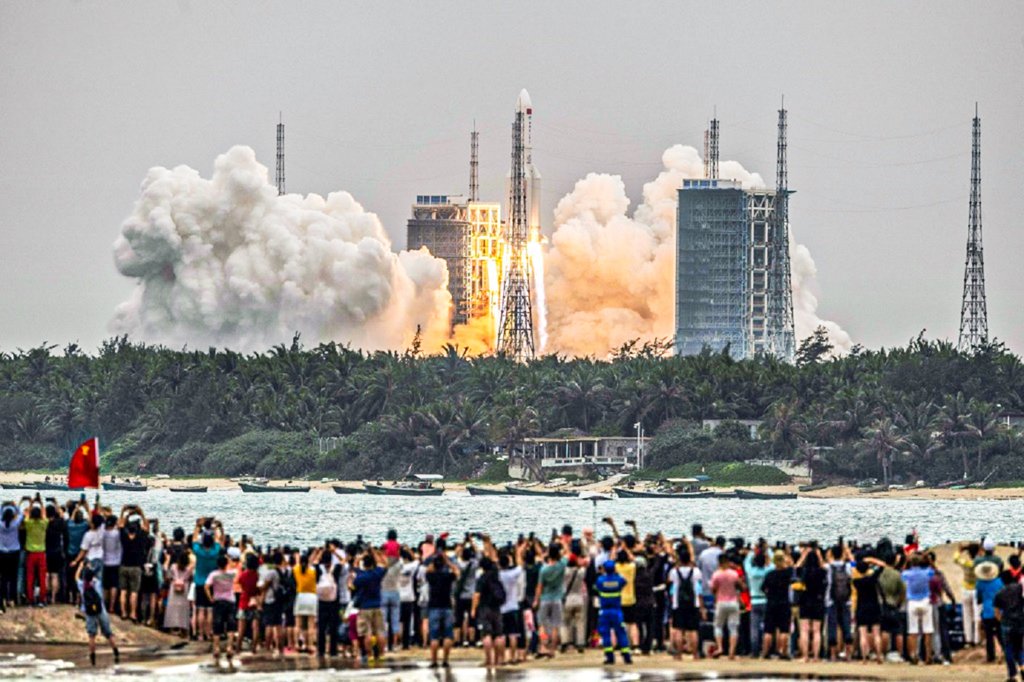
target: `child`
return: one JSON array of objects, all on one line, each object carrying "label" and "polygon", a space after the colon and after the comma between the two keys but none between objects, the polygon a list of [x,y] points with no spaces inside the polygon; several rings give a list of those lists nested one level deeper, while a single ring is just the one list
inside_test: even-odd
[{"label": "child", "polygon": [[108,614],[103,602],[101,581],[92,569],[82,564],[78,571],[78,586],[81,597],[80,609],[85,616],[86,627],[89,643],[89,657],[92,665],[96,666],[96,640],[97,632],[101,631],[108,641],[112,650],[115,664],[119,663],[119,652],[111,628]]}]

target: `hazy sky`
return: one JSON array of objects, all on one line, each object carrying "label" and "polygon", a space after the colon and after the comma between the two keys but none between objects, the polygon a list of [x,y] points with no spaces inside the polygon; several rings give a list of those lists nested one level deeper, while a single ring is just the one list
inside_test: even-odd
[{"label": "hazy sky", "polygon": [[658,174],[661,152],[675,142],[700,147],[702,130],[715,105],[721,122],[722,159],[735,159],[767,178],[774,178],[776,110],[783,92],[789,109],[791,216],[794,233],[818,261],[819,315],[836,321],[868,347],[902,344],[925,328],[928,336],[956,338],[966,235],[971,116],[977,99],[983,122],[983,206],[990,331],[1020,354],[1024,347],[1024,2],[822,3],[469,2],[461,3],[180,2],[0,2],[0,350],[76,340],[90,350],[106,337],[112,312],[134,286],[113,267],[111,246],[150,166],[188,164],[209,177],[215,156],[239,142],[250,146],[272,168],[278,110],[287,124],[287,189],[323,193],[343,189],[380,216],[399,249],[415,194],[467,191],[469,134],[474,118],[481,133],[482,198],[500,200],[510,152],[509,126],[520,87],[530,90],[535,111],[535,162],[544,177],[545,228],[556,201],[590,170],[622,174],[635,205],[643,183]]}]

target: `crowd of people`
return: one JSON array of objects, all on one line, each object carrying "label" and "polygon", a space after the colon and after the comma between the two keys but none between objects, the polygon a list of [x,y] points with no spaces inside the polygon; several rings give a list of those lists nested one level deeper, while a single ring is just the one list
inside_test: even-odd
[{"label": "crowd of people", "polygon": [[1011,679],[1018,674],[1024,636],[1021,549],[1004,563],[990,538],[960,546],[954,558],[960,574],[947,576],[911,533],[902,545],[883,538],[870,546],[846,541],[789,543],[709,536],[696,524],[689,535],[670,537],[654,530],[644,533],[630,520],[622,532],[612,518],[603,519],[607,533],[566,526],[544,538],[526,532],[513,541],[497,543],[486,533],[431,534],[410,543],[393,530],[380,541],[328,539],[319,547],[265,546],[244,535],[232,537],[215,517],[199,517],[192,528],[175,527],[169,535],[136,504],[116,509],[81,498],[63,503],[38,495],[0,504],[0,612],[15,606],[44,607],[53,603],[74,603],[85,621],[94,665],[99,633],[109,641],[115,661],[119,655],[110,615],[210,643],[217,664],[223,655],[230,667],[238,651],[342,657],[363,663],[397,649],[424,648],[432,666],[448,666],[452,647],[480,647],[486,666],[517,665],[533,657],[556,657],[600,646],[608,664],[664,650],[676,659],[727,656],[839,661],[950,664],[957,648],[983,645],[989,663],[1002,656]]}]

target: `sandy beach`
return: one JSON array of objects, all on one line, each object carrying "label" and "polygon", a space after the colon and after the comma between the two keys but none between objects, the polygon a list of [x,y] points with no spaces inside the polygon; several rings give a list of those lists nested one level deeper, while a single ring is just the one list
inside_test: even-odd
[{"label": "sandy beach", "polygon": [[[941,500],[1001,500],[1024,499],[1024,488],[955,489],[915,488],[864,494],[857,487],[846,485],[833,486],[808,492],[799,492],[797,483],[777,486],[736,486],[748,490],[771,493],[797,493],[802,497],[819,499],[840,498],[867,498]],[[226,478],[199,477],[167,478],[152,476],[134,476],[153,489],[193,486],[205,486],[211,491],[237,489],[238,483]],[[0,472],[0,485],[30,481],[41,481],[47,476],[56,481],[66,481],[66,471],[32,471],[28,472]],[[306,485],[315,490],[329,490],[335,485],[359,488],[363,482],[359,480],[333,480],[329,481],[293,479],[289,480],[271,480],[272,485],[288,483]],[[606,481],[574,486],[577,490],[610,493],[613,485],[620,485],[617,481],[613,483]],[[505,484],[479,484],[472,481],[445,481],[442,486],[448,490],[463,492],[468,484],[499,488]],[[729,486],[713,490],[724,492],[729,491]],[[380,479],[386,485],[391,483],[391,479]],[[102,481],[109,481],[109,476],[103,476]]]},{"label": "sandy beach", "polygon": [[[980,649],[959,651],[952,666],[912,666],[908,664],[880,664],[780,661],[711,659],[674,661],[668,654],[637,655],[631,667],[618,662],[612,669],[601,665],[602,653],[594,649],[581,654],[570,652],[549,660],[532,660],[522,665],[501,667],[487,679],[502,680],[558,680],[569,672],[591,671],[595,680],[629,671],[665,674],[731,679],[741,679],[764,674],[795,679],[819,676],[831,679],[922,680],[965,680],[1000,679],[1006,672],[1001,664],[985,664]],[[126,622],[115,617],[111,619],[122,649],[122,664],[114,666],[108,650],[100,647],[96,672],[118,676],[159,672],[187,677],[212,673],[207,644],[188,642]],[[83,623],[67,605],[41,609],[21,609],[19,619],[0,619],[0,652],[17,655],[30,654],[41,660],[61,660],[83,673],[93,671],[88,662]],[[357,671],[355,662],[339,658],[327,660],[322,668],[314,657],[293,654],[278,658],[268,654],[241,654],[236,662],[241,672],[270,674],[299,671],[346,671],[351,675]],[[433,680],[437,673],[426,668],[426,653],[420,649],[387,654],[381,663],[364,669],[368,676],[386,680]],[[482,672],[480,649],[454,649],[451,670],[443,680],[479,679]]]}]

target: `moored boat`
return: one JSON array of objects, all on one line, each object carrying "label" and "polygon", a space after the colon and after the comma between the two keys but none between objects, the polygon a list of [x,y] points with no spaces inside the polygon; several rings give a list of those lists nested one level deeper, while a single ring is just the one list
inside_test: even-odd
[{"label": "moored boat", "polygon": [[[8,489],[27,490],[50,491],[69,491],[68,484],[43,481],[29,482],[23,482],[3,484],[3,488]],[[81,490],[81,488],[77,488],[73,490]]]},{"label": "moored boat", "polygon": [[396,482],[389,487],[378,481],[375,485],[364,481],[363,485],[367,493],[378,495],[416,496],[441,496],[444,491],[444,487],[434,487],[434,484],[443,480],[443,476],[436,474],[415,474],[407,477],[406,481]]},{"label": "moored boat", "polygon": [[238,484],[243,492],[252,493],[274,493],[278,492],[295,493],[304,493],[309,492],[310,486],[285,485],[277,486],[252,483],[240,481]]},{"label": "moored boat", "polygon": [[802,485],[798,487],[798,492],[810,492],[824,489],[828,487],[828,484],[814,484]]},{"label": "moored boat", "polygon": [[773,500],[796,499],[797,493],[771,493],[759,492],[741,489],[736,489],[735,494],[737,498],[751,500]]},{"label": "moored boat", "polygon": [[144,492],[148,490],[148,486],[144,484],[136,482],[104,482],[102,485],[103,489],[107,491],[119,491]]},{"label": "moored boat", "polygon": [[336,494],[365,494],[367,491],[363,488],[356,488],[347,486],[335,485],[332,488]]},{"label": "moored boat", "polygon": [[505,489],[493,488],[489,488],[478,486],[473,486],[467,485],[466,489],[471,496],[506,496],[510,494]]},{"label": "moored boat", "polygon": [[619,498],[657,498],[680,499],[709,498],[715,496],[715,491],[682,491],[678,492],[662,490],[642,490],[618,487],[614,487],[613,490]]},{"label": "moored boat", "polygon": [[889,487],[885,485],[877,485],[873,486],[862,487],[858,489],[861,494],[868,494],[885,492],[889,492]]},{"label": "moored boat", "polygon": [[169,487],[170,492],[179,493],[206,493],[208,489],[208,486],[185,486],[181,487]]},{"label": "moored boat", "polygon": [[512,486],[505,486],[506,493],[512,495],[527,496],[567,498],[578,497],[578,492],[574,491],[540,487],[532,488],[523,488]]}]

